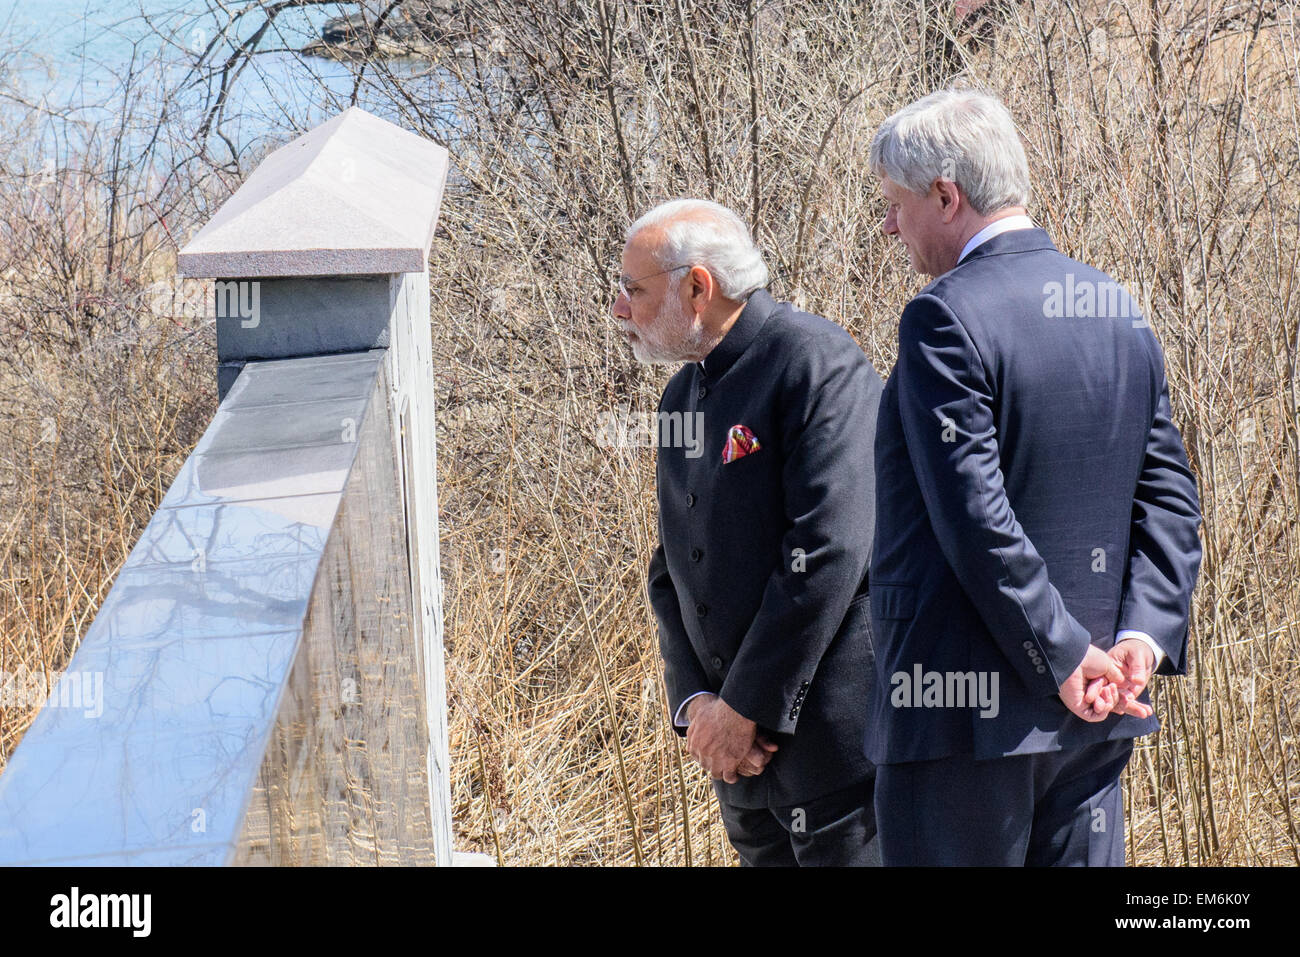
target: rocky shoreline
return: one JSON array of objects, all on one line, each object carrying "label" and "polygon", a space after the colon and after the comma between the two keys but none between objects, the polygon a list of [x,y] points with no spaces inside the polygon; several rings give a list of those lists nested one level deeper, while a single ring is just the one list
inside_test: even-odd
[{"label": "rocky shoreline", "polygon": [[445,42],[452,32],[446,28],[460,15],[459,3],[425,0],[414,4],[397,7],[382,23],[377,24],[369,14],[360,12],[330,19],[322,27],[320,37],[301,47],[302,54],[341,60],[357,60],[373,56],[388,58],[416,57],[427,58],[434,54],[440,42]]}]

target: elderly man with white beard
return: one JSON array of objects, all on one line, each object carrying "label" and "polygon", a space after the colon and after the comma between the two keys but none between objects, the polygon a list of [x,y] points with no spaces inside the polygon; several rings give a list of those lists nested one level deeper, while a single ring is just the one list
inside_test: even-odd
[{"label": "elderly man with white beard", "polygon": [[729,839],[745,865],[878,865],[873,806],[874,767],[862,754],[873,668],[867,579],[874,532],[873,433],[883,383],[852,337],[838,325],[775,301],[766,290],[768,271],[744,223],[730,210],[711,202],[686,198],[663,204],[642,216],[628,230],[614,314],[641,363],[683,363],[663,392],[657,416],[699,423],[694,450],[660,434],[657,467],[660,542],[650,562],[648,592],[656,616],[672,725],[713,780]]}]

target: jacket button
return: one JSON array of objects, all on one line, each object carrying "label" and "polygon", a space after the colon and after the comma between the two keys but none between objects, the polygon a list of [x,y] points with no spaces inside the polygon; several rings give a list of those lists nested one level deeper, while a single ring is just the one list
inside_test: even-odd
[{"label": "jacket button", "polygon": [[721,670],[723,663],[723,659],[718,656],[713,656],[711,660],[711,664],[715,670]]},{"label": "jacket button", "polygon": [[700,562],[702,555],[702,551],[698,548],[692,548],[690,552],[690,559],[694,562]]},{"label": "jacket button", "polygon": [[686,496],[686,504],[688,508],[693,507],[695,503],[696,499],[693,493],[688,493]]},{"label": "jacket button", "polygon": [[703,399],[707,394],[707,387],[701,385],[698,389],[697,394],[698,398]]},{"label": "jacket button", "polygon": [[697,603],[696,607],[697,615],[703,617],[707,615],[707,606],[703,603]]},{"label": "jacket button", "polygon": [[1039,665],[1036,669],[1036,673],[1042,674],[1046,672],[1045,666]]}]

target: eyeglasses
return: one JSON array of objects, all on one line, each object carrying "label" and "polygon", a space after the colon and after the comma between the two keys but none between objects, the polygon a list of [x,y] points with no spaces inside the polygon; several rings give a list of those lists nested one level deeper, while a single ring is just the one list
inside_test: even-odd
[{"label": "eyeglasses", "polygon": [[673,272],[682,268],[691,268],[689,264],[683,264],[670,267],[661,271],[647,275],[635,280],[631,279],[624,275],[621,275],[618,281],[618,289],[621,294],[630,301],[630,293],[627,286],[642,282],[647,279],[660,275]]}]

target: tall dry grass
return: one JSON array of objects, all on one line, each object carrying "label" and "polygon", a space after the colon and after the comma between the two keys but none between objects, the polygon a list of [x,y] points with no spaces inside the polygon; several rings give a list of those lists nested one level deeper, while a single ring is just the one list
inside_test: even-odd
[{"label": "tall dry grass", "polygon": [[457,811],[462,841],[515,863],[731,861],[707,784],[667,725],[653,624],[644,599],[644,573],[654,538],[652,451],[595,445],[601,413],[651,410],[669,372],[634,366],[607,321],[623,227],[652,203],[677,195],[709,195],[749,218],[774,270],[773,291],[847,326],[884,375],[893,367],[897,314],[922,282],[878,230],[883,208],[863,161],[873,130],[888,113],[932,88],[957,82],[991,89],[1005,98],[1023,130],[1036,180],[1033,213],[1068,254],[1109,270],[1136,290],[1165,349],[1176,415],[1198,478],[1205,517],[1205,559],[1192,620],[1192,675],[1156,683],[1163,730],[1140,744],[1125,783],[1131,860],[1144,864],[1297,863],[1297,747],[1291,705],[1297,698],[1300,468],[1296,401],[1298,70],[1295,11],[1254,4],[1141,2],[1000,4],[958,30],[941,4],[693,4],[566,3],[560,18],[514,4],[475,4],[475,59],[451,64],[461,95],[455,132],[408,110],[408,120],[452,141],[463,182],[448,204],[435,254],[434,301],[441,388],[441,449]]},{"label": "tall dry grass", "polygon": [[[166,198],[144,188],[126,169],[115,177],[102,149],[116,142],[114,134],[34,111],[15,127],[0,132],[5,147],[0,198],[0,529],[0,681],[8,684],[0,701],[0,769],[39,709],[29,682],[49,688],[65,667],[128,554],[217,405],[211,379],[216,350],[194,318],[167,307],[179,304],[168,231],[156,213]],[[57,159],[31,148],[52,122],[63,135],[75,131],[86,135]]]},{"label": "tall dry grass", "polygon": [[[969,22],[954,25],[948,3],[834,0],[818,3],[465,0],[426,22],[419,45],[437,68],[397,71],[379,58],[357,58],[358,88],[407,126],[449,145],[455,165],[431,259],[453,777],[458,845],[516,864],[731,863],[708,783],[668,726],[653,619],[643,593],[654,533],[653,452],[601,446],[597,434],[609,413],[652,411],[670,370],[636,366],[608,318],[625,224],[656,201],[678,195],[708,195],[744,213],[773,267],[773,292],[847,326],[884,376],[893,366],[898,313],[922,282],[878,228],[884,210],[863,157],[880,120],[937,85],[968,83],[999,92],[1020,122],[1035,178],[1033,213],[1064,250],[1134,286],[1165,349],[1175,415],[1200,482],[1206,552],[1192,620],[1192,675],[1155,683],[1162,730],[1140,744],[1126,779],[1130,858],[1140,864],[1293,863],[1300,861],[1296,731],[1300,484],[1300,419],[1296,398],[1300,313],[1295,304],[1300,156],[1300,30],[1290,5],[1182,0],[1029,0],[988,4]],[[11,378],[0,446],[6,521],[0,539],[0,608],[7,659],[60,664],[211,407],[211,379],[179,377],[165,322],[144,311],[138,340],[116,372],[80,373],[81,350],[35,349],[47,377]],[[36,440],[51,407],[87,429],[75,463]],[[51,254],[9,244],[7,254],[20,275]],[[78,283],[52,267],[51,299],[74,304]],[[0,755],[13,746],[23,722],[4,715]],[[127,376],[131,394],[107,409],[114,376]],[[70,212],[51,208],[46,225],[73,222]],[[162,258],[129,260],[145,274],[166,259]]]}]

